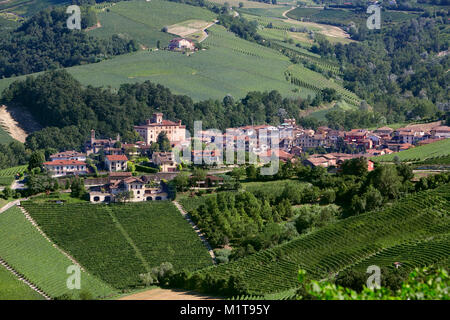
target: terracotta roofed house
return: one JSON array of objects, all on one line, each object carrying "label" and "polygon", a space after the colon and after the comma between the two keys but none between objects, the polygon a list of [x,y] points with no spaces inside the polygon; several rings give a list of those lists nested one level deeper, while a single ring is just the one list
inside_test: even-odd
[{"label": "terracotta roofed house", "polygon": [[52,176],[57,177],[68,175],[82,175],[87,174],[87,166],[85,162],[74,160],[53,160],[55,161],[45,162],[44,167],[49,171]]},{"label": "terracotta roofed house", "polygon": [[126,171],[127,169],[127,164],[128,158],[124,155],[107,155],[105,161],[106,167],[110,172],[121,171]]}]

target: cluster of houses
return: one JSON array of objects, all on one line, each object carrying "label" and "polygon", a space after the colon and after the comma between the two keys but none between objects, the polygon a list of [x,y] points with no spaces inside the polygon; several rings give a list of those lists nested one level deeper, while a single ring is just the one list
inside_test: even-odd
[{"label": "cluster of houses", "polygon": [[[304,129],[296,125],[295,119],[285,119],[280,126],[262,125],[254,125],[227,129],[225,133],[214,130],[206,130],[195,133],[195,138],[205,147],[198,150],[191,150],[191,159],[194,163],[219,164],[225,161],[224,149],[243,150],[255,154],[261,159],[275,156],[281,161],[292,161],[308,152],[313,152],[322,147],[320,154],[310,155],[303,163],[310,166],[338,167],[346,160],[362,157],[369,157],[386,154],[408,149],[417,145],[435,142],[450,137],[450,127],[442,125],[438,122],[430,124],[408,126],[394,130],[388,127],[384,127],[374,130],[356,129],[348,131],[336,130],[326,127],[320,127],[316,130]],[[97,139],[93,129],[90,140],[85,144],[85,153],[70,151],[58,153],[51,156],[51,161],[43,163],[45,167],[55,178],[70,175],[85,175],[90,172],[86,160],[88,155],[103,152],[105,156],[105,168],[109,173],[109,180],[91,190],[90,199],[94,203],[115,201],[124,192],[132,193],[131,201],[142,201],[165,200],[168,196],[157,177],[134,177],[128,170],[129,156],[148,155],[151,145],[156,142],[160,133],[165,132],[171,146],[191,146],[192,139],[187,137],[186,126],[179,121],[165,120],[163,113],[155,113],[152,118],[147,120],[143,125],[135,126],[135,130],[142,140],[134,144],[120,143],[120,135],[115,139]],[[161,174],[175,174],[179,165],[173,152],[152,152],[150,161],[160,169]],[[198,182],[198,186],[224,183],[210,176],[208,181]],[[335,151],[346,146],[360,152],[352,154]],[[373,171],[373,162],[368,160],[368,169]],[[277,139],[270,139],[273,134]]]}]

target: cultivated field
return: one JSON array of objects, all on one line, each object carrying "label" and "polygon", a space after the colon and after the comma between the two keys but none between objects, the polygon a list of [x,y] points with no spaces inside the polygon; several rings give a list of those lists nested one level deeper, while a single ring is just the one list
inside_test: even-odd
[{"label": "cultivated field", "polygon": [[394,262],[399,262],[408,270],[415,267],[429,265],[447,260],[450,247],[449,235],[450,231],[450,218],[447,213],[450,202],[450,185],[448,184],[438,189],[422,192],[399,201],[390,208],[349,218],[306,235],[285,244],[255,254],[230,263],[220,265],[199,271],[203,275],[210,275],[217,279],[238,276],[242,278],[248,294],[255,295],[286,291],[298,286],[297,273],[300,268],[306,270],[309,275],[319,280],[331,274],[350,268],[363,268],[370,264],[394,268]]},{"label": "cultivated field", "polygon": [[162,47],[166,47],[170,41],[174,36],[162,31],[163,27],[168,27],[172,25],[182,23],[188,20],[201,20],[208,24],[215,20],[215,14],[205,9],[173,2],[158,0],[153,0],[149,2],[142,0],[120,2],[109,8],[109,12],[105,10],[98,13],[98,17],[102,27],[89,32],[89,34],[102,38],[109,38],[114,34],[118,34],[126,38],[134,39],[140,43],[145,47],[151,48],[155,48],[159,39]]},{"label": "cultivated field", "polygon": [[120,289],[137,287],[141,285],[139,274],[149,272],[152,267],[158,266],[163,262],[171,262],[176,270],[186,269],[193,270],[212,265],[212,261],[207,251],[194,231],[171,202],[152,203],[117,205],[68,204],[64,205],[25,203],[23,204],[38,223],[56,243],[67,251],[92,273],[113,286]]},{"label": "cultivated field", "polygon": [[[12,268],[24,276],[39,288],[52,297],[56,297],[66,294],[73,295],[77,298],[81,290],[69,290],[67,287],[67,268],[74,263],[49,243],[25,217],[23,213],[17,207],[13,207],[0,215],[0,252],[0,257],[6,261]],[[83,290],[88,291],[95,297],[105,297],[114,293],[112,289],[96,278],[82,271],[81,278],[81,286]]]},{"label": "cultivated field", "polygon": [[15,175],[19,173],[23,173],[27,168],[27,166],[17,166],[19,167],[14,167],[6,169],[0,170],[0,186],[10,186],[13,182],[15,179]]},{"label": "cultivated field", "polygon": [[53,5],[67,5],[72,2],[68,0],[10,0],[6,1],[0,1],[0,12],[10,12],[18,15],[27,17],[32,15],[38,11],[49,7]]},{"label": "cultivated field", "polygon": [[437,142],[422,146],[416,147],[411,149],[388,155],[379,156],[372,159],[376,161],[387,162],[392,162],[397,156],[400,161],[411,162],[417,162],[426,160],[426,159],[439,157],[446,156],[450,154],[450,139],[446,139]]},{"label": "cultivated field", "polygon": [[[148,80],[167,86],[175,93],[189,95],[195,100],[202,100],[211,98],[222,100],[228,93],[237,98],[242,98],[250,91],[278,90],[282,95],[294,97],[299,96],[305,98],[309,95],[315,97],[314,90],[300,87],[299,92],[294,92],[298,87],[287,81],[284,73],[291,64],[288,58],[274,50],[240,39],[220,26],[215,25],[209,29],[209,36],[203,43],[208,49],[188,56],[175,52],[163,51],[149,52],[145,51],[119,56],[112,59],[93,64],[69,68],[65,69],[84,85],[88,85],[118,88],[123,83],[134,83]],[[0,91],[15,80],[22,80],[26,77],[17,77],[0,80]]]}]

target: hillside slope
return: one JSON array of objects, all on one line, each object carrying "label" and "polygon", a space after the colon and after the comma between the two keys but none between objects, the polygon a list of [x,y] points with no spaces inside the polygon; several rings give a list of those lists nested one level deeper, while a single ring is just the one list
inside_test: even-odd
[{"label": "hillside slope", "polygon": [[300,268],[306,270],[308,274],[317,279],[323,278],[349,268],[363,268],[371,264],[394,268],[394,262],[400,262],[404,268],[428,265],[446,260],[450,251],[450,218],[449,214],[450,200],[450,183],[438,189],[422,192],[403,199],[381,212],[373,212],[349,218],[274,248],[260,252],[233,262],[202,270],[197,272],[198,276],[216,280],[236,278],[241,279],[241,286],[245,288],[247,294],[258,295],[288,290],[297,287],[297,273]]}]

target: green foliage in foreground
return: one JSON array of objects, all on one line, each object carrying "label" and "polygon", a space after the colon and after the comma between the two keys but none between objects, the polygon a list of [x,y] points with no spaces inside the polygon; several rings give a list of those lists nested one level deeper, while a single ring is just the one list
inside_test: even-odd
[{"label": "green foliage in foreground", "polygon": [[152,267],[158,266],[163,262],[170,262],[176,271],[185,268],[191,271],[211,265],[212,261],[206,249],[191,227],[177,210],[171,202],[162,202],[112,205],[94,205],[86,203],[60,205],[56,204],[27,202],[23,205],[46,233],[61,247],[67,251],[93,274],[115,287],[121,289],[137,287],[142,284],[139,275],[149,272]]},{"label": "green foliage in foreground", "polygon": [[[40,234],[36,228],[29,222],[18,208],[14,207],[5,212],[0,215],[0,257],[6,261],[10,266],[25,277],[39,288],[52,297],[57,297],[66,294],[77,298],[80,290],[69,290],[67,287],[67,280],[69,276],[66,269],[74,263],[60,252]],[[94,298],[99,297],[105,297],[115,293],[111,288],[88,273],[82,271],[81,276],[81,289],[90,292]]]},{"label": "green foliage in foreground", "polygon": [[34,291],[23,282],[16,278],[12,273],[2,266],[0,266],[0,300],[44,300],[43,296]]},{"label": "green foliage in foreground", "polygon": [[383,287],[376,289],[371,289],[366,287],[360,292],[355,291],[329,282],[311,281],[304,281],[305,275],[304,270],[300,270],[298,274],[299,281],[303,284],[298,291],[296,299],[343,300],[449,300],[450,296],[449,292],[450,280],[447,270],[443,269],[423,268],[415,268],[399,290],[393,291]]},{"label": "green foliage in foreground", "polygon": [[332,274],[349,269],[366,267],[367,262],[384,267],[394,268],[394,262],[401,262],[406,271],[417,267],[435,264],[447,259],[450,248],[449,234],[450,226],[448,211],[450,204],[450,185],[446,184],[438,189],[421,192],[405,198],[380,212],[371,212],[348,218],[278,246],[235,261],[199,271],[191,275],[180,275],[172,284],[205,292],[217,293],[230,296],[243,294],[260,295],[285,291],[298,286],[295,275],[299,267],[306,270],[313,279],[322,279]]}]

